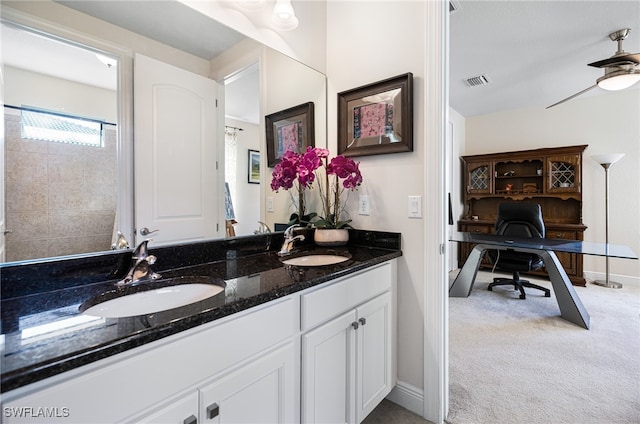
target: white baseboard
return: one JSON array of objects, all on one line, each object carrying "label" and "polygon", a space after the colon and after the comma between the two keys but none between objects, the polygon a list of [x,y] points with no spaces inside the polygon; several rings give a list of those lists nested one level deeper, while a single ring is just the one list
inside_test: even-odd
[{"label": "white baseboard", "polygon": [[[640,277],[635,277],[626,275],[610,274],[610,281],[612,281],[620,283],[624,286],[625,285],[636,287],[640,287]],[[583,274],[585,278],[590,283],[595,280],[606,281],[606,275],[604,272],[584,271]]]},{"label": "white baseboard", "polygon": [[396,385],[392,390],[387,397],[387,399],[424,418],[424,394],[423,390],[404,382],[398,381]]}]

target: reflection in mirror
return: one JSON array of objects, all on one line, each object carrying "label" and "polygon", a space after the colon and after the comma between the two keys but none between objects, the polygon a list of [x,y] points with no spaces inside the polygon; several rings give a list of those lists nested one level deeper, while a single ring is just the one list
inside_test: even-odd
[{"label": "reflection in mirror", "polygon": [[[250,120],[238,113],[228,113],[224,125],[218,125],[218,146],[222,143],[225,125],[242,128],[237,134],[235,203],[236,235],[247,235],[266,228],[261,221],[273,229],[274,223],[287,221],[292,206],[287,193],[272,193],[269,188],[270,174],[264,155],[264,116],[303,102],[314,101],[316,113],[316,145],[326,145],[326,79],[324,75],[284,55],[228,29],[242,40],[233,47],[250,40],[255,51],[250,62],[227,60],[228,46],[214,57],[195,53],[206,43],[209,52],[224,36],[199,37],[200,46],[189,46],[183,39],[181,45],[175,43],[179,34],[168,26],[163,34],[152,35],[143,31],[158,27],[158,20],[173,16],[176,22],[200,22],[209,32],[221,30],[221,25],[208,18],[208,24],[191,9],[175,1],[165,10],[166,2],[73,2],[60,2],[2,2],[3,23],[19,22],[23,25],[34,25],[40,38],[51,29],[58,45],[66,45],[57,37],[69,33],[74,49],[82,51],[77,40],[91,40],[91,46],[98,46],[105,55],[120,58],[121,63],[111,68],[95,60],[95,50],[88,49],[91,57],[103,71],[113,74],[110,86],[94,88],[94,94],[77,95],[76,91],[50,84],[51,77],[43,78],[41,83],[23,86],[22,80],[11,83],[13,70],[23,67],[7,62],[12,42],[9,37],[2,36],[2,57],[5,67],[5,103],[30,106],[72,115],[104,122],[105,139],[99,156],[95,147],[60,144],[44,148],[41,142],[29,144],[20,139],[20,123],[14,120],[19,109],[5,108],[5,117],[10,127],[19,132],[7,138],[7,144],[20,146],[7,155],[11,157],[56,155],[56,174],[47,174],[47,186],[44,182],[43,168],[30,159],[28,168],[10,172],[7,166],[5,179],[13,179],[19,193],[15,200],[6,199],[7,212],[22,202],[58,207],[52,212],[16,213],[10,222],[25,221],[25,227],[8,234],[18,250],[30,238],[38,241],[23,249],[22,256],[7,254],[6,261],[22,260],[109,250],[115,238],[114,227],[120,229],[132,244],[134,230],[132,157],[130,112],[134,89],[131,85],[132,52],[145,54],[192,72],[226,83],[227,78],[255,65],[252,86],[250,96],[258,105],[244,107],[258,110]],[[248,150],[257,151],[261,156],[258,184],[248,181]],[[84,203],[90,191],[99,196],[81,211],[63,212],[68,206]],[[82,68],[75,59],[57,53],[56,58],[64,64],[67,71]],[[26,100],[10,98],[17,88],[29,89],[34,96]],[[85,14],[68,9],[92,8],[105,5],[110,12]],[[53,60],[39,52],[31,62],[52,68]],[[133,8],[145,9],[136,20],[113,21],[115,16],[130,16]],[[82,238],[81,248],[71,250],[70,238]],[[60,162],[63,156],[85,161],[66,164]],[[28,184],[40,190],[31,195],[25,188]],[[96,33],[85,33],[81,28],[96,27]],[[54,102],[41,101],[44,94],[50,94]],[[73,78],[58,76],[67,86]],[[74,83],[93,88],[89,80]],[[221,169],[225,168],[222,149],[219,158]],[[222,238],[225,234],[223,220],[218,233]],[[96,75],[97,71],[83,71],[83,76]],[[236,96],[229,87],[229,102]],[[187,21],[177,19],[179,14],[188,17]],[[25,58],[26,50],[16,47]],[[75,106],[60,105],[63,100]],[[71,189],[69,193],[61,191],[62,187]],[[264,206],[267,199],[272,208]]]},{"label": "reflection in mirror", "polygon": [[[117,151],[116,145],[117,97],[117,61],[95,51],[4,24],[2,28],[2,44],[5,84],[4,108],[6,153],[5,181],[6,228],[5,261],[14,261],[108,250],[112,243],[116,217]],[[68,71],[69,63],[73,63],[72,72]]]},{"label": "reflection in mirror", "polygon": [[259,199],[261,187],[259,161],[257,178],[251,178],[250,152],[254,152],[259,158],[260,150],[260,139],[259,82],[259,64],[255,63],[225,79],[225,183],[229,190],[229,196],[226,207],[226,236],[239,236],[253,234],[257,229],[261,211]]}]

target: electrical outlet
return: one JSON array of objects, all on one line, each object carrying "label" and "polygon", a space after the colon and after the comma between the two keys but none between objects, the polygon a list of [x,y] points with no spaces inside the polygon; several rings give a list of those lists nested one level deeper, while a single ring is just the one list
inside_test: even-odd
[{"label": "electrical outlet", "polygon": [[370,215],[370,209],[369,196],[367,195],[360,195],[359,197],[358,210],[358,214],[361,215]]}]

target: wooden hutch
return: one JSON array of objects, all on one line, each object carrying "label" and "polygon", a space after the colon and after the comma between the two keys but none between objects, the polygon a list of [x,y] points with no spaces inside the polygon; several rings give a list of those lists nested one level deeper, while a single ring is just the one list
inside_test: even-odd
[{"label": "wooden hutch", "polygon": [[[547,238],[583,240],[583,234],[587,227],[582,224],[582,155],[587,145],[573,146],[467,156],[463,156],[465,177],[464,201],[465,205],[465,217],[458,222],[458,231],[469,232],[494,233],[498,207],[501,202],[520,202],[537,203],[541,205]],[[584,286],[586,282],[583,276],[583,255],[557,252],[558,257],[573,284]],[[459,265],[461,268],[473,246],[467,243],[459,243]],[[491,268],[486,255],[481,264],[481,268]],[[544,268],[530,274],[547,276]]]}]

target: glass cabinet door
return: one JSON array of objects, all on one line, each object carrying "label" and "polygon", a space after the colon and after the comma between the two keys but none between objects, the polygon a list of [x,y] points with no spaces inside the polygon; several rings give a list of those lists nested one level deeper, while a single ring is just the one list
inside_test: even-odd
[{"label": "glass cabinet door", "polygon": [[547,180],[547,192],[551,193],[566,192],[581,192],[581,187],[580,155],[563,155],[561,156],[551,156],[546,158]]},{"label": "glass cabinet door", "polygon": [[467,182],[466,180],[467,193],[476,193],[489,194],[492,192],[491,163],[488,162],[467,163]]}]

